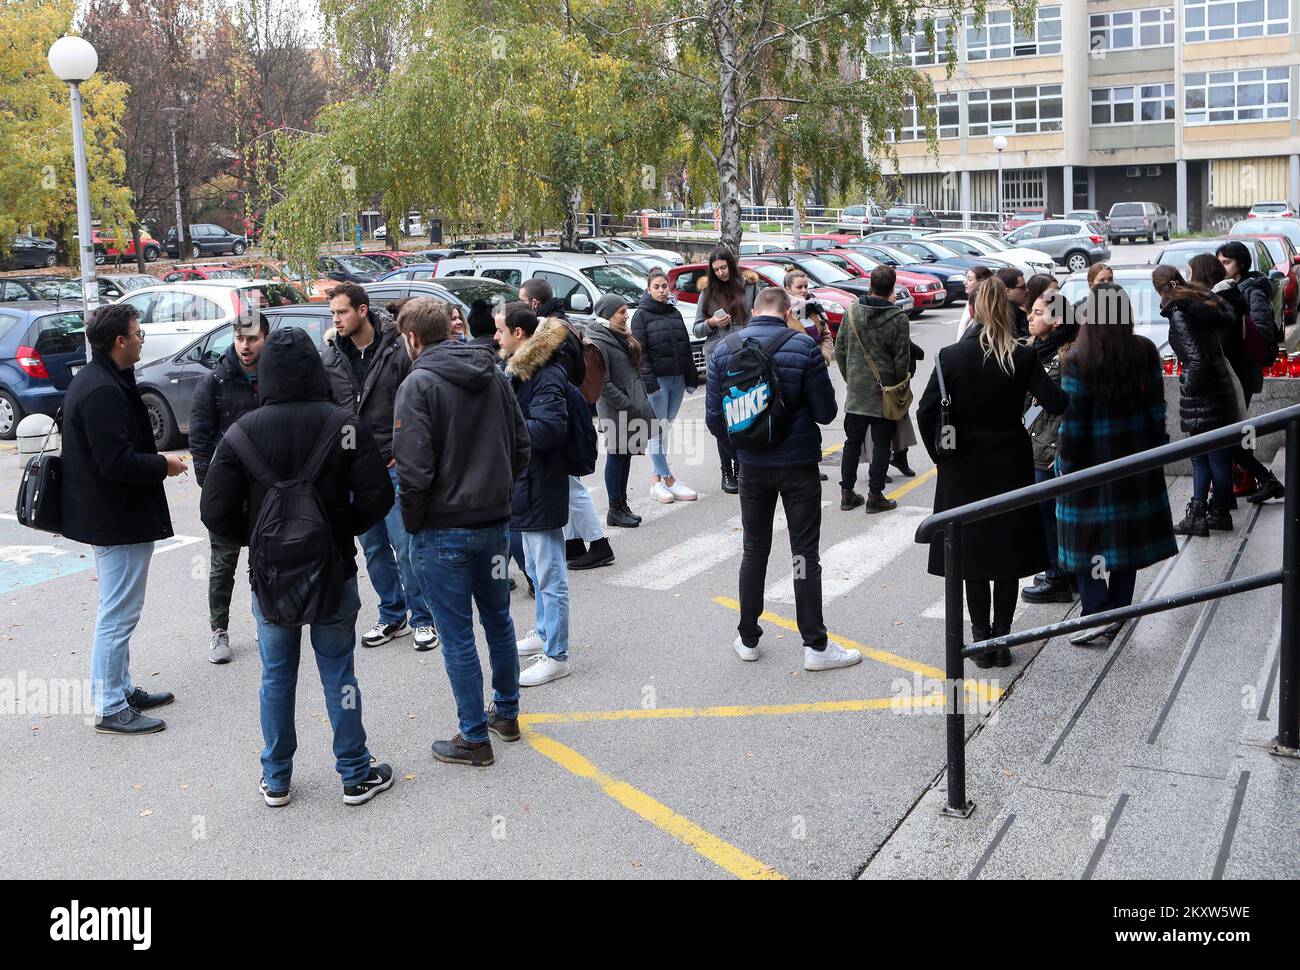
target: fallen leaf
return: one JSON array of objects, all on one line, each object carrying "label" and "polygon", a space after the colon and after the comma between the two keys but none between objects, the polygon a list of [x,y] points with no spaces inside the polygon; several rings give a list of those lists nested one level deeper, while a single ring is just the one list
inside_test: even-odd
[{"label": "fallen leaf", "polygon": [[189,790],[190,786],[187,784],[181,784],[181,790],[185,791]]},{"label": "fallen leaf", "polygon": [[404,776],[404,780],[411,781],[416,780],[416,775],[413,773],[406,773]]},{"label": "fallen leaf", "polygon": [[1002,773],[1007,777],[1015,777],[1014,772],[1007,768],[1003,768]]},{"label": "fallen leaf", "polygon": [[146,809],[141,811],[139,817],[147,817],[152,815],[153,811],[150,809]]},{"label": "fallen leaf", "polygon": [[138,783],[131,786],[133,790],[142,790],[143,785]]}]

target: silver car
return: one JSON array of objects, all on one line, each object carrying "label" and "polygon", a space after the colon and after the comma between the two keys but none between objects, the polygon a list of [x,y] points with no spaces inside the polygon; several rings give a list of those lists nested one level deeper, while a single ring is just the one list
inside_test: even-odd
[{"label": "silver car", "polygon": [[1154,243],[1157,235],[1166,241],[1170,240],[1172,216],[1162,205],[1149,202],[1123,202],[1113,204],[1107,218],[1106,230],[1110,240],[1117,242],[1123,237],[1135,242],[1144,237],[1147,243]]},{"label": "silver car", "polygon": [[1053,219],[1032,223],[1012,231],[1003,237],[1006,242],[1014,246],[1037,250],[1048,255],[1072,272],[1084,271],[1093,263],[1111,259],[1111,250],[1104,230],[1095,224],[1076,220]]}]

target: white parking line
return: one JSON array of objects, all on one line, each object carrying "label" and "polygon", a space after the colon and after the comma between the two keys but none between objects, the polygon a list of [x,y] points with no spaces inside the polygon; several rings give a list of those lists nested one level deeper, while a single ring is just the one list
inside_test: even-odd
[{"label": "white parking line", "polygon": [[[621,586],[657,590],[671,589],[740,554],[743,550],[743,535],[740,516],[734,516],[726,521],[720,529],[691,538],[658,554],[627,572],[612,577],[611,583]],[[787,528],[783,510],[778,507],[773,524],[773,535],[779,534]]]}]

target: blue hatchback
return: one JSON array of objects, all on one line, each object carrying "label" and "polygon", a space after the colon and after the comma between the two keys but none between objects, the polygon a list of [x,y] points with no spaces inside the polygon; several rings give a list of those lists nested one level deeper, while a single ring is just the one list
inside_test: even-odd
[{"label": "blue hatchback", "polygon": [[85,363],[85,337],[83,315],[79,305],[62,302],[31,301],[17,304],[0,304],[0,441],[15,438],[18,423],[28,414],[39,413],[53,416],[61,405],[76,367]]}]

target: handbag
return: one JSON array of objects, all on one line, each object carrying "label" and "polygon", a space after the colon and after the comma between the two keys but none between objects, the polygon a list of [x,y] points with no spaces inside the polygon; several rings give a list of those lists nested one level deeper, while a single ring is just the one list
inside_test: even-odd
[{"label": "handbag", "polygon": [[60,455],[45,453],[50,437],[62,418],[62,408],[56,413],[42,445],[40,453],[28,460],[18,490],[15,512],[17,520],[24,527],[61,535],[63,514],[62,493],[63,478],[62,459]]},{"label": "handbag", "polygon": [[852,332],[882,393],[882,407],[883,415],[887,420],[899,421],[906,417],[912,403],[911,379],[910,374],[897,384],[887,387],[883,383],[877,367],[860,338],[852,312],[850,312],[848,320]]},{"label": "handbag", "polygon": [[1271,366],[1276,359],[1276,347],[1271,348],[1250,315],[1243,316],[1243,339],[1245,356],[1250,363],[1260,367]]},{"label": "handbag", "polygon": [[934,453],[937,458],[954,457],[958,454],[956,430],[952,423],[950,412],[951,400],[947,391],[941,364],[941,351],[936,354],[935,371],[940,391],[940,420],[934,443]]}]

